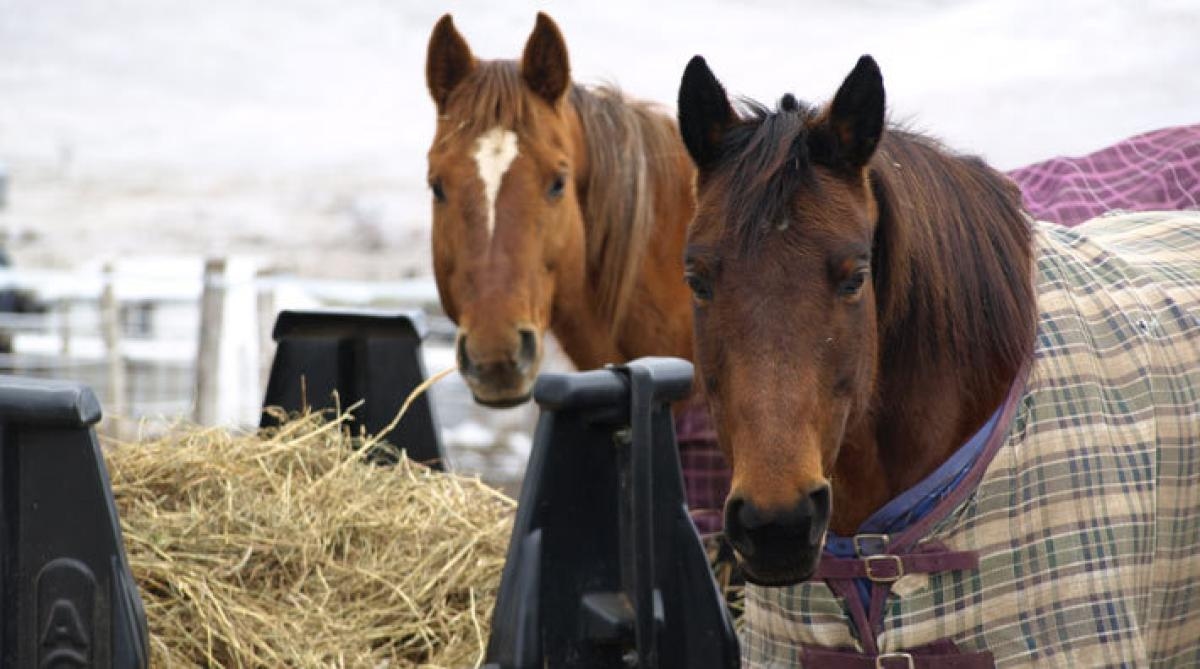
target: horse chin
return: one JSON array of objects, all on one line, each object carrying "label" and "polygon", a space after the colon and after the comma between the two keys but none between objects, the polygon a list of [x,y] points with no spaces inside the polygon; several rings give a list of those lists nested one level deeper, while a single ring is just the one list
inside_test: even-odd
[{"label": "horse chin", "polygon": [[491,408],[509,408],[518,406],[528,402],[531,398],[534,378],[531,378],[509,386],[499,388],[491,386],[468,384],[475,402],[481,405]]},{"label": "horse chin", "polygon": [[746,580],[755,585],[769,587],[784,587],[798,584],[811,579],[817,568],[820,556],[820,546],[813,549],[801,549],[800,555],[791,554],[784,558],[771,558],[763,557],[748,558],[742,557],[741,568]]},{"label": "horse chin", "polygon": [[485,398],[473,393],[473,398],[478,404],[492,408],[512,408],[523,404],[529,401],[532,396],[532,391],[523,394],[506,397]]}]

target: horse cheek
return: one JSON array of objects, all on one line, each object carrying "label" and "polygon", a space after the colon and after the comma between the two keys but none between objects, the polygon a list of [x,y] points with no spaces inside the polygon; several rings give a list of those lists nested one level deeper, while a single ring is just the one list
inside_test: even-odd
[{"label": "horse cheek", "polygon": [[455,270],[456,264],[454,256],[456,249],[435,216],[433,230],[431,235],[432,259],[435,281],[441,303],[446,314],[453,322],[458,323],[459,312],[456,297],[461,287],[456,285],[457,279]]}]

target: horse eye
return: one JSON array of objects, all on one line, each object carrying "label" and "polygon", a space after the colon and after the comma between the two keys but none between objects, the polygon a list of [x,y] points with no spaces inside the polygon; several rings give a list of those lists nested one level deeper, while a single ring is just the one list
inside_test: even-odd
[{"label": "horse eye", "polygon": [[702,301],[708,301],[712,299],[713,295],[711,282],[708,277],[688,272],[685,276],[685,280],[697,300]]},{"label": "horse eye", "polygon": [[868,269],[860,269],[851,277],[840,284],[838,288],[839,295],[846,297],[851,297],[857,295],[862,289],[868,274]]},{"label": "horse eye", "polygon": [[561,173],[556,175],[548,191],[548,197],[553,200],[561,198],[565,190],[565,176]]},{"label": "horse eye", "polygon": [[435,179],[430,181],[429,186],[436,202],[441,203],[445,202],[446,198],[442,183],[440,179]]}]

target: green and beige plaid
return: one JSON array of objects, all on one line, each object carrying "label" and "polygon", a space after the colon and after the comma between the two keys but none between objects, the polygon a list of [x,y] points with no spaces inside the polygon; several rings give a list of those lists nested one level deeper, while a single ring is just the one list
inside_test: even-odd
[{"label": "green and beige plaid", "polygon": [[[991,650],[998,667],[1200,667],[1200,212],[1151,212],[1107,215],[1073,228],[1034,223],[1040,320],[1034,361],[1006,441],[989,464],[977,489],[927,536],[954,549],[979,552],[978,570],[906,575],[896,582],[886,603],[879,652],[901,651],[948,638],[964,651]],[[797,667],[800,645],[861,650],[844,606],[824,583],[811,582],[784,588],[747,587],[743,656],[746,667]]]}]

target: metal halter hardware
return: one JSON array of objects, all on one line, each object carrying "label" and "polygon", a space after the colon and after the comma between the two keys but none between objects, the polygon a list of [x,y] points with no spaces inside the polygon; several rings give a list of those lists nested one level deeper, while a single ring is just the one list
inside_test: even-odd
[{"label": "metal halter hardware", "polygon": [[875,533],[864,533],[855,535],[852,539],[855,551],[858,557],[867,557],[868,553],[864,548],[864,542],[878,542],[882,551],[886,551],[889,546],[890,538],[887,534]]},{"label": "metal halter hardware", "polygon": [[[865,566],[867,578],[876,583],[891,583],[896,581],[904,575],[904,569],[902,560],[900,556],[892,554],[869,555],[863,558]],[[880,561],[889,561],[895,564],[895,574],[884,576],[879,575],[872,567]]]},{"label": "metal halter hardware", "polygon": [[877,655],[875,661],[875,665],[876,669],[894,669],[896,665],[888,665],[891,660],[898,660],[905,663],[900,666],[906,669],[915,669],[915,661],[911,654],[903,652],[894,652]]}]

